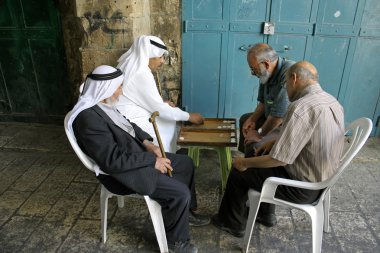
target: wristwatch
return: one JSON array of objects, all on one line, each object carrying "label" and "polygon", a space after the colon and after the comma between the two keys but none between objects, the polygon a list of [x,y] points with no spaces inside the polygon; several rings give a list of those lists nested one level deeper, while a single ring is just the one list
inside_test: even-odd
[{"label": "wristwatch", "polygon": [[262,132],[262,128],[260,128],[257,130],[258,134],[260,134],[261,136]]}]

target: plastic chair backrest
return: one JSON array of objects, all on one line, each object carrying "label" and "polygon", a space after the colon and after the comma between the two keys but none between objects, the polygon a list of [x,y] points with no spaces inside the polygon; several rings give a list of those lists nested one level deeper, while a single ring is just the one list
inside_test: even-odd
[{"label": "plastic chair backrest", "polygon": [[86,167],[93,172],[95,172],[96,163],[89,157],[83,152],[77,143],[75,136],[69,131],[68,124],[68,120],[71,113],[71,111],[66,114],[64,121],[64,126],[67,137],[74,151],[78,157],[85,166]]},{"label": "plastic chair backrest", "polygon": [[340,161],[340,165],[338,169],[336,174],[330,178],[317,184],[324,184],[326,188],[323,192],[320,199],[324,199],[324,196],[329,190],[337,181],[344,170],[364,145],[370,134],[372,129],[372,122],[369,118],[363,118],[356,119],[356,120],[349,124],[349,125],[346,129],[346,136],[351,132],[351,136],[349,139],[349,146],[344,150]]}]

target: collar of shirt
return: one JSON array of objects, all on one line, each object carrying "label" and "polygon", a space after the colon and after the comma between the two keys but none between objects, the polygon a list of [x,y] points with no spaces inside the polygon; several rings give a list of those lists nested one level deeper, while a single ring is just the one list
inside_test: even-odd
[{"label": "collar of shirt", "polygon": [[279,75],[281,71],[280,71],[282,67],[284,59],[280,57],[278,57],[278,60],[277,65],[274,71],[268,81],[265,85],[275,85],[273,84],[277,85],[277,82],[274,82],[274,80],[277,80]]},{"label": "collar of shirt", "polygon": [[316,84],[309,85],[306,87],[296,95],[295,100],[297,100],[307,95],[308,94],[317,93],[321,91],[322,91],[322,89],[319,83],[314,83]]}]

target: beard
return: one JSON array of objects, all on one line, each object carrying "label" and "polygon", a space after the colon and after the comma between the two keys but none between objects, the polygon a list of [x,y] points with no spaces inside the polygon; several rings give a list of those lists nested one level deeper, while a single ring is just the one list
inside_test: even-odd
[{"label": "beard", "polygon": [[266,84],[270,78],[271,77],[271,73],[268,71],[267,70],[263,65],[259,65],[260,71],[259,77],[258,75],[261,84]]},{"label": "beard", "polygon": [[111,107],[115,109],[116,107],[116,103],[118,102],[118,98],[112,97],[106,99],[106,103],[111,106]]}]

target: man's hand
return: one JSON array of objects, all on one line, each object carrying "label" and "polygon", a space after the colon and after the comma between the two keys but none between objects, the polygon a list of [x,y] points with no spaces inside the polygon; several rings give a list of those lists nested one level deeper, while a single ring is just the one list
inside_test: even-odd
[{"label": "man's hand", "polygon": [[249,117],[244,123],[242,128],[243,136],[246,137],[249,131],[253,129],[254,131],[255,127],[255,122],[251,121]]},{"label": "man's hand", "polygon": [[173,171],[173,168],[171,166],[171,161],[169,159],[160,157],[158,157],[156,158],[155,169],[159,170],[162,174],[166,174],[168,170]]},{"label": "man's hand", "polygon": [[202,114],[196,113],[189,113],[190,117],[189,115],[189,119],[188,121],[194,124],[198,125],[203,124],[204,120],[204,118],[200,115]]},{"label": "man's hand", "polygon": [[162,154],[160,148],[149,141],[147,140],[146,139],[143,143],[145,146],[148,152],[154,153],[156,156],[157,157],[161,158],[162,156]]},{"label": "man's hand", "polygon": [[246,145],[250,143],[255,143],[261,141],[262,137],[257,131],[252,128],[247,132],[247,133],[244,140],[244,144]]},{"label": "man's hand", "polygon": [[276,140],[273,140],[269,141],[260,146],[255,152],[255,156],[261,156],[269,154],[269,153],[273,146]]},{"label": "man's hand", "polygon": [[246,158],[240,157],[236,157],[238,158],[234,158],[232,165],[232,167],[236,169],[241,172],[246,171],[244,170],[248,170],[247,169],[245,165],[245,163],[244,163]]}]

